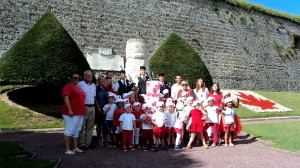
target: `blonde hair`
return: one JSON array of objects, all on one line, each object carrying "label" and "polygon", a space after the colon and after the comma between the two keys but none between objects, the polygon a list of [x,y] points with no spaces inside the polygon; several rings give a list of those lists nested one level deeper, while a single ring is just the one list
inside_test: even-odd
[{"label": "blonde hair", "polygon": [[188,81],[184,80],[181,82],[181,85],[188,85]]},{"label": "blonde hair", "polygon": [[[203,93],[205,90],[206,85],[205,84],[205,80],[203,78],[199,78],[196,82],[196,92],[198,92],[201,88]],[[203,82],[203,86],[202,87],[198,84],[199,80],[202,80]]]}]

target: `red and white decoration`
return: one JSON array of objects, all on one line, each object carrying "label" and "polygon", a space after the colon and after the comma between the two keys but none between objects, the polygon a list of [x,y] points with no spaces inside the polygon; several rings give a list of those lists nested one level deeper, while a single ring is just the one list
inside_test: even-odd
[{"label": "red and white decoration", "polygon": [[159,81],[147,81],[146,86],[147,87],[146,92],[147,90],[146,94],[146,98],[145,100],[147,104],[148,104],[150,108],[151,107],[150,113],[155,113],[156,111],[156,104],[159,100],[160,96],[159,98],[160,92],[160,86]]},{"label": "red and white decoration", "polygon": [[240,99],[240,104],[245,107],[251,110],[251,111],[260,112],[289,112],[294,110],[285,107],[277,103],[258,94],[252,91],[236,90],[228,90],[231,92],[231,96],[235,102],[238,96]]}]

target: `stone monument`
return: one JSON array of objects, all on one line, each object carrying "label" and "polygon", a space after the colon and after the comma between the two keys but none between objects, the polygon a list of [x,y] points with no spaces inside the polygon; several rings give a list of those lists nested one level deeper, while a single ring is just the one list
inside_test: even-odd
[{"label": "stone monument", "polygon": [[150,75],[149,64],[148,60],[148,56],[149,54],[147,49],[146,42],[142,39],[130,39],[127,41],[126,50],[126,58],[125,69],[127,76],[128,80],[132,81],[135,78],[139,75],[140,66],[146,66],[148,75]]}]

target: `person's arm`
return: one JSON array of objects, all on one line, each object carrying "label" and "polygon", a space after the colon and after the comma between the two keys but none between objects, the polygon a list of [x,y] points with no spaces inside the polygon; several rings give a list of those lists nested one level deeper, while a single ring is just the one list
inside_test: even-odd
[{"label": "person's arm", "polygon": [[145,114],[143,115],[145,116],[141,117],[141,121],[145,121],[148,115],[149,114]]},{"label": "person's arm", "polygon": [[239,103],[240,99],[238,97],[237,99],[237,103],[234,104],[234,107],[237,108],[239,107]]},{"label": "person's arm", "polygon": [[102,109],[101,109],[99,104],[97,100],[96,101],[96,97],[94,101],[94,102],[97,108],[98,113],[101,113],[102,111]]},{"label": "person's arm", "polygon": [[133,128],[134,126],[133,132],[137,131],[136,130],[136,120],[133,120]]},{"label": "person's arm", "polygon": [[119,85],[118,81],[114,84],[114,88],[113,88],[116,93],[118,92],[120,86]]},{"label": "person's arm", "polygon": [[69,115],[70,117],[74,117],[72,116],[74,115],[70,104],[69,96],[64,96],[64,102],[66,106],[67,110],[68,108]]},{"label": "person's arm", "polygon": [[121,120],[120,122],[120,130],[121,134],[123,132],[122,125],[123,127],[123,122]]},{"label": "person's arm", "polygon": [[110,109],[111,109],[112,105],[113,104],[108,104],[107,109],[106,107],[105,111],[103,107],[103,113],[105,116]]},{"label": "person's arm", "polygon": [[225,116],[226,115],[222,114],[222,120],[224,127],[226,126],[225,121]]}]

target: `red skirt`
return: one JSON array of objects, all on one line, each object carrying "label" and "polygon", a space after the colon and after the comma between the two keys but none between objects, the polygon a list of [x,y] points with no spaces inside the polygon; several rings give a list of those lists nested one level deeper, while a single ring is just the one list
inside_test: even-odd
[{"label": "red skirt", "polygon": [[[238,114],[234,114],[235,125],[236,127],[234,129],[234,136],[235,140],[237,138],[240,131],[242,131],[242,126],[240,121],[237,115]],[[223,118],[222,114],[221,117],[219,127],[219,131],[221,132],[225,132],[224,124],[222,120],[222,116]]]},{"label": "red skirt", "polygon": [[190,127],[190,130],[188,131],[193,132],[202,132],[203,130],[203,124],[200,120],[200,122],[193,123],[193,121]]}]

